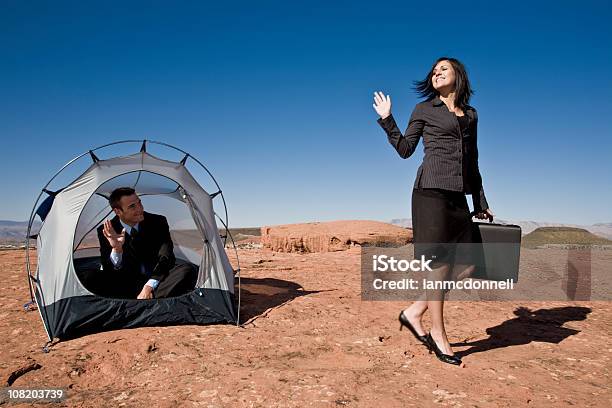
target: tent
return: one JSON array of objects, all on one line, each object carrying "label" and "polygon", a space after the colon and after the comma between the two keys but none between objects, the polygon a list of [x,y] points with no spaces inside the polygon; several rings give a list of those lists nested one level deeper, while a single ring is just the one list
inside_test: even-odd
[{"label": "tent", "polygon": [[[239,267],[234,270],[225,251],[225,242],[229,233],[225,200],[218,184],[206,167],[189,153],[168,144],[144,140],[127,140],[104,145],[84,153],[66,164],[43,188],[35,203],[29,221],[26,249],[26,266],[30,287],[31,303],[35,304],[41,316],[49,341],[74,337],[95,332],[124,328],[187,324],[239,324],[239,283],[237,300],[234,291],[234,278],[239,276]],[[108,205],[108,197],[113,189],[124,186],[133,187],[141,198],[146,211],[158,213],[167,217],[174,244],[174,252],[178,262],[191,262],[198,271],[197,283],[191,292],[177,297],[145,300],[109,298],[96,293],[97,289],[89,284],[88,277],[100,272],[101,266],[96,229],[103,221],[115,215]],[[54,191],[47,187],[61,173],[83,158],[91,163],[75,180]],[[142,144],[139,152],[106,159],[97,158],[98,149],[130,143]],[[209,195],[187,168],[188,161],[200,166],[213,181],[216,191]],[[161,146],[181,153],[182,160],[165,160],[147,152],[147,144]],[[35,274],[30,261],[30,239],[35,239],[38,259]],[[213,203],[215,197],[221,197],[225,214],[225,221],[214,212]],[[225,238],[220,235],[216,220],[220,221],[226,232]],[[34,230],[39,224],[41,228],[34,234]]]}]

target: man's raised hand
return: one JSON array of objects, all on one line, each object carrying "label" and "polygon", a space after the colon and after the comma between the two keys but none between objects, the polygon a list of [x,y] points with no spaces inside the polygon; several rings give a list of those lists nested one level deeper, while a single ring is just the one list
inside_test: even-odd
[{"label": "man's raised hand", "polygon": [[105,220],[103,228],[103,233],[106,238],[113,249],[117,252],[122,252],[124,241],[125,243],[125,229],[122,230],[121,233],[116,233],[110,221],[111,220]]}]

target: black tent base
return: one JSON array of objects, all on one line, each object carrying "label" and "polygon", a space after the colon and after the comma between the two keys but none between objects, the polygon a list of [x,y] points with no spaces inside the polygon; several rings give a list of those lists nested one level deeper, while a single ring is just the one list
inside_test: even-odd
[{"label": "black tent base", "polygon": [[49,337],[64,340],[105,331],[129,328],[157,326],[188,325],[236,324],[236,308],[233,294],[225,290],[199,288],[187,294],[177,297],[145,300],[129,299],[112,299],[95,296],[80,296],[63,299],[48,306],[40,309]]}]

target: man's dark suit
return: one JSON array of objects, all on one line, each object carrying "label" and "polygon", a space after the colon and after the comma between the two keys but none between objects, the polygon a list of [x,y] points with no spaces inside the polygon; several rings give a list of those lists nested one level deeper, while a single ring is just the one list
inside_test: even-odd
[{"label": "man's dark suit", "polygon": [[[197,274],[191,264],[186,264],[175,266],[176,260],[173,251],[174,246],[171,238],[167,221],[164,216],[144,212],[144,219],[138,225],[138,230],[134,238],[126,232],[120,268],[116,268],[113,264],[110,257],[112,249],[103,232],[103,226],[98,227],[97,231],[100,245],[101,259],[103,270],[102,285],[105,296],[120,298],[136,298],[148,280],[153,278],[161,282],[154,292],[155,297],[167,297],[180,295],[194,288]],[[120,234],[123,227],[117,215],[111,221],[114,230]]]}]

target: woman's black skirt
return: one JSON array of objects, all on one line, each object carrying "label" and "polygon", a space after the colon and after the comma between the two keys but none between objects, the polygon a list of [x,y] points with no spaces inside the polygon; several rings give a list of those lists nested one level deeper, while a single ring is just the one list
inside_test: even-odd
[{"label": "woman's black skirt", "polygon": [[412,191],[412,221],[415,259],[420,259],[422,255],[427,259],[433,259],[432,265],[447,264],[472,264],[470,245],[473,241],[473,224],[465,193],[441,189],[419,188]]}]

